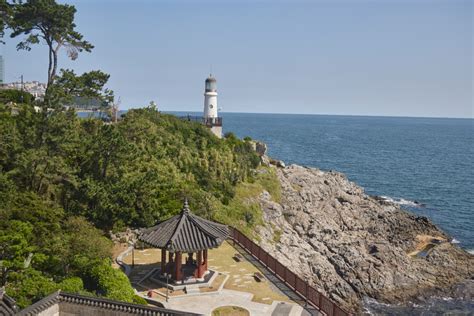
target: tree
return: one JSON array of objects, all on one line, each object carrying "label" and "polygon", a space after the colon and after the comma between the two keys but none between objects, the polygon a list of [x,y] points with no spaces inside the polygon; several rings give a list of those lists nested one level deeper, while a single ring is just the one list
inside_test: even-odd
[{"label": "tree", "polygon": [[0,90],[0,103],[2,103],[6,104],[10,102],[19,103],[30,104],[34,101],[34,96],[26,91],[22,91],[14,89],[6,89],[4,90]]},{"label": "tree", "polygon": [[94,290],[98,295],[107,297],[111,299],[132,303],[142,304],[146,304],[145,300],[135,294],[126,275],[121,271],[112,267],[109,260],[102,260],[87,272],[85,279],[89,282],[85,285],[90,287],[90,290]]},{"label": "tree", "polygon": [[25,268],[25,262],[33,248],[29,245],[29,241],[32,237],[32,228],[30,224],[25,223],[18,221],[9,221],[5,227],[1,227],[0,232],[0,285],[3,286],[7,281],[8,273]]},{"label": "tree", "polygon": [[61,262],[64,266],[65,274],[69,273],[70,268],[81,270],[90,262],[96,260],[102,260],[111,257],[112,242],[104,236],[101,231],[97,229],[89,222],[83,218],[79,217],[70,217],[66,222],[64,227],[65,233],[65,245],[68,249],[67,251],[61,259]]},{"label": "tree", "polygon": [[110,77],[111,76],[99,70],[87,72],[79,76],[75,74],[73,70],[67,69],[61,69],[60,74],[56,79],[50,90],[50,94],[60,103],[72,103],[79,98],[83,100],[95,101],[103,107],[108,105],[113,102],[114,98],[113,91],[104,87]]},{"label": "tree", "polygon": [[15,272],[11,274],[11,281],[6,287],[7,293],[13,297],[20,308],[24,308],[57,290],[58,290],[58,285],[49,278],[45,276],[39,271],[30,268],[18,273]]},{"label": "tree", "polygon": [[4,35],[4,31],[7,26],[9,20],[11,15],[11,9],[9,5],[6,1],[7,0],[0,0],[0,43],[4,43],[1,39]]},{"label": "tree", "polygon": [[15,5],[14,10],[13,18],[10,24],[12,30],[11,37],[13,38],[23,34],[28,36],[16,46],[19,51],[21,49],[30,50],[32,44],[39,44],[42,40],[46,43],[49,49],[49,59],[47,89],[53,84],[56,76],[59,50],[64,47],[67,51],[70,58],[74,60],[78,57],[78,53],[84,51],[90,52],[94,46],[84,40],[82,35],[75,30],[74,18],[76,11],[75,6],[64,4],[59,4],[54,0],[27,0],[26,2]]}]

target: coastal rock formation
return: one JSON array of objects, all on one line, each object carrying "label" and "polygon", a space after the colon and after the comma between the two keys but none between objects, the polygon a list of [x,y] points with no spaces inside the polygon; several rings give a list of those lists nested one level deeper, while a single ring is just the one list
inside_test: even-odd
[{"label": "coastal rock formation", "polygon": [[474,256],[448,242],[450,238],[425,217],[417,216],[403,210],[397,205],[365,194],[362,188],[351,182],[341,173],[333,172],[324,172],[316,169],[293,165],[283,168],[275,168],[282,187],[281,201],[275,202],[267,191],[259,197],[266,225],[259,227],[260,245],[285,265],[337,302],[350,310],[357,311],[360,307],[361,298],[365,296],[388,302],[400,302],[436,288],[448,288],[458,282],[474,276]]}]

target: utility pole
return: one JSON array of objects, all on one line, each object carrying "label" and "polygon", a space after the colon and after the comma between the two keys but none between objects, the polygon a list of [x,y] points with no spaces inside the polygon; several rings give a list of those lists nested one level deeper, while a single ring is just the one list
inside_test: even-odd
[{"label": "utility pole", "polygon": [[112,122],[117,124],[118,118],[119,107],[121,103],[121,98],[119,97],[117,102],[113,102],[112,105]]},{"label": "utility pole", "polygon": [[21,103],[23,103],[24,102],[24,98],[23,94],[24,90],[24,84],[23,75],[20,76],[21,80],[21,96],[20,94]]}]

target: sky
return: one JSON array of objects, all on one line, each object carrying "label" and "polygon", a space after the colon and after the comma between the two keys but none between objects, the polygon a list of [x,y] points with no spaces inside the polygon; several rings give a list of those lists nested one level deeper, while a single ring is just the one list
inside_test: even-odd
[{"label": "sky", "polygon": [[[121,109],[146,106],[153,99],[163,111],[203,111],[204,81],[211,71],[217,79],[220,107],[226,112],[279,113],[443,117],[474,117],[473,82],[473,1],[445,0],[406,0],[264,1],[224,1],[81,0],[64,2],[75,5],[77,30],[96,47],[91,53],[82,53],[76,61],[69,61],[65,53],[60,56],[60,67],[73,69],[78,73],[99,69],[111,74],[109,86],[121,100]],[[15,50],[18,39],[9,39],[0,49],[5,59],[6,82],[16,81],[23,73],[25,80],[46,81],[47,67],[46,45],[36,45],[30,52]]]}]

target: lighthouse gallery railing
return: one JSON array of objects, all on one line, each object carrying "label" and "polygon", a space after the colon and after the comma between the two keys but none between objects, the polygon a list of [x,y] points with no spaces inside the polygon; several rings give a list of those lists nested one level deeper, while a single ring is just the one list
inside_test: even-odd
[{"label": "lighthouse gallery railing", "polygon": [[352,315],[341,308],[328,298],[316,289],[303,280],[294,273],[284,266],[276,259],[246,236],[238,230],[236,228],[230,227],[231,232],[230,237],[231,239],[245,250],[288,286],[298,295],[314,307],[325,314],[331,316],[341,316]]},{"label": "lighthouse gallery railing", "polygon": [[179,118],[186,121],[197,122],[202,124],[208,127],[218,126],[222,126],[222,117],[211,117],[193,116],[188,115],[186,116],[180,116]]}]

